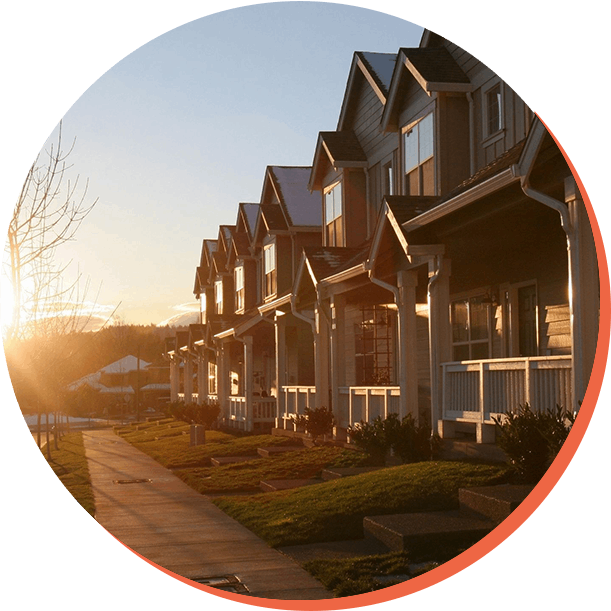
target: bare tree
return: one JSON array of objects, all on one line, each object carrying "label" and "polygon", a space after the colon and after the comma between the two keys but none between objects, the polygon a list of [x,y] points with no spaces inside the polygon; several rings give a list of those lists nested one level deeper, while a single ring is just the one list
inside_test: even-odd
[{"label": "bare tree", "polygon": [[13,301],[12,319],[4,335],[7,342],[29,335],[50,331],[49,326],[63,325],[63,331],[74,330],[83,322],[80,316],[75,315],[85,298],[88,288],[81,285],[80,273],[72,283],[64,286],[64,273],[68,265],[58,265],[55,259],[56,250],[61,245],[73,239],[81,224],[98,200],[86,204],[88,181],[81,188],[78,175],[73,182],[66,176],[69,169],[68,160],[74,146],[74,141],[65,152],[62,147],[62,124],[60,123],[56,142],[52,143],[48,149],[40,153],[30,168],[24,182],[9,224],[5,271],[12,285]]}]

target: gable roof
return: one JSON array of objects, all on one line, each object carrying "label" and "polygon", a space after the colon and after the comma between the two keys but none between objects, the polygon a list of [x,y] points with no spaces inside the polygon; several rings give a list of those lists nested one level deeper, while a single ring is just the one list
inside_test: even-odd
[{"label": "gable roof", "polygon": [[[241,219],[249,239],[253,239],[259,208],[259,203],[239,203],[239,219]],[[236,223],[236,226],[241,229],[240,223]]]},{"label": "gable roof", "polygon": [[411,78],[430,96],[434,92],[440,91],[449,92],[471,92],[473,87],[468,77],[447,49],[443,45],[433,47],[401,48],[398,55],[396,68],[393,75],[386,104],[382,113],[381,126],[383,132],[392,131],[398,129],[396,123],[407,80]]},{"label": "gable roof", "polygon": [[308,247],[304,248],[304,255],[306,260],[306,264],[314,283],[318,283],[327,278],[365,262],[368,249],[368,244],[367,247],[354,248],[334,247]]},{"label": "gable roof", "polygon": [[322,209],[320,199],[317,194],[312,194],[308,188],[308,183],[312,167],[292,166],[269,166],[267,174],[273,185],[286,217],[287,224],[291,226],[320,226],[322,222]]},{"label": "gable roof", "polygon": [[382,104],[386,103],[397,55],[393,53],[375,53],[358,51],[354,53],[338,120],[337,131],[341,131],[347,127],[346,123],[350,115],[351,109],[360,89],[364,82],[368,83]]}]

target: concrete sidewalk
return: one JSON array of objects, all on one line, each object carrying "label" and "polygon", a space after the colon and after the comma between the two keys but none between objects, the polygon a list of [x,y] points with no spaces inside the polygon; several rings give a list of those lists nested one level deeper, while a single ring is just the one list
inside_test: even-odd
[{"label": "concrete sidewalk", "polygon": [[[168,470],[118,436],[111,430],[83,431],[83,436],[96,505],[96,520],[119,540],[148,559],[173,572],[188,578],[216,577],[235,574],[249,590],[249,595],[262,598],[290,600],[327,599],[333,595],[291,559],[270,547],[251,532],[217,508],[209,499],[190,488]],[[141,483],[116,483],[116,481],[149,480]]]}]

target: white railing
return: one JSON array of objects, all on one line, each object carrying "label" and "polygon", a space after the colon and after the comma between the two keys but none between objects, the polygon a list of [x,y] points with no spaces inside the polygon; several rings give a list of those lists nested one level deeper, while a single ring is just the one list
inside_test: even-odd
[{"label": "white railing", "polygon": [[245,396],[237,396],[233,395],[228,398],[228,419],[237,423],[244,423],[248,429],[248,423],[261,422],[274,422],[276,417],[276,399],[273,397],[264,397],[252,396],[252,413],[249,418],[247,411],[247,402]]},{"label": "white railing", "polygon": [[315,409],[315,400],[316,390],[315,386],[281,386],[281,396],[278,402],[278,425],[284,428],[291,428],[294,415],[304,415],[306,408]]},{"label": "white railing", "polygon": [[526,403],[539,412],[554,408],[558,405],[572,410],[572,394],[571,377],[572,359],[568,355],[557,357],[528,357],[442,363],[443,386],[442,413],[442,420],[485,422],[491,422],[492,416],[502,414]]},{"label": "white railing", "polygon": [[383,419],[387,418],[389,413],[400,413],[400,388],[396,386],[374,386],[372,387],[346,387],[340,388],[340,419],[343,420],[342,415],[347,413],[347,421],[349,426],[361,421],[370,422],[379,416]]}]

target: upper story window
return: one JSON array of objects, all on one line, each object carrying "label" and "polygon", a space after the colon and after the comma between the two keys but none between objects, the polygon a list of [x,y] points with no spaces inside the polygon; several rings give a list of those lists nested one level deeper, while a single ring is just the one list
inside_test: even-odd
[{"label": "upper story window", "polygon": [[343,246],[343,231],[342,208],[342,183],[338,182],[325,190],[324,196],[325,218],[325,232],[326,246]]},{"label": "upper story window", "polygon": [[244,310],[245,305],[244,272],[244,266],[241,264],[234,268],[235,295],[236,311],[240,311]]},{"label": "upper story window", "polygon": [[264,247],[264,264],[265,286],[265,297],[267,297],[275,295],[277,291],[277,273],[276,250],[276,245],[274,241]]},{"label": "upper story window", "polygon": [[501,83],[498,83],[484,92],[484,137],[486,138],[494,135],[503,129],[503,115],[502,92]]},{"label": "upper story window", "polygon": [[222,280],[217,280],[214,285],[215,305],[215,314],[223,314],[223,284]]},{"label": "upper story window", "polygon": [[405,194],[410,195],[435,195],[434,141],[434,132],[433,113],[430,114],[403,131],[404,174],[405,186]]}]

